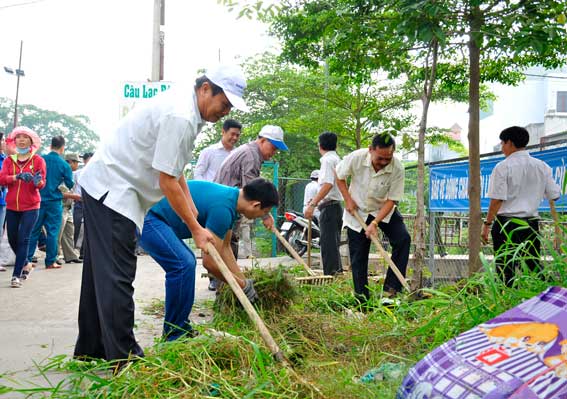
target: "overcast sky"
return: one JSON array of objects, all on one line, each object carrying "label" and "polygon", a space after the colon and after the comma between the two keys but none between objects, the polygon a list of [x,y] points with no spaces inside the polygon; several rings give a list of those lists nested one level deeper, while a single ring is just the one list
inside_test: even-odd
[{"label": "overcast sky", "polygon": [[[153,0],[0,0],[0,67],[7,66],[16,69],[18,64],[20,40],[24,40],[22,66],[26,76],[20,80],[20,103],[29,104],[71,115],[84,114],[90,117],[94,130],[103,137],[118,120],[122,81],[147,80],[151,74],[151,57]],[[241,59],[264,51],[275,43],[266,35],[266,27],[257,22],[246,19],[236,20],[236,14],[217,4],[216,0],[166,0],[165,37],[165,81],[190,81],[195,78],[197,69],[217,63],[220,54],[222,62],[237,62]],[[3,67],[0,71],[0,96],[15,99],[16,78],[4,72]]]}]

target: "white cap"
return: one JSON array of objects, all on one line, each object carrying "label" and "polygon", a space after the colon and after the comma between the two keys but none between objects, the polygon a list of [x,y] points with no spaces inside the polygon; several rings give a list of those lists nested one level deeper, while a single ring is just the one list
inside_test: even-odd
[{"label": "white cap", "polygon": [[319,175],[319,170],[314,170],[311,172],[310,179],[318,179]]},{"label": "white cap", "polygon": [[244,112],[248,112],[249,109],[242,98],[246,87],[246,80],[242,71],[239,67],[234,65],[221,64],[216,66],[205,73],[205,76],[216,85],[222,88],[227,98],[234,107]]},{"label": "white cap", "polygon": [[277,149],[282,150],[288,151],[289,150],[284,141],[284,133],[281,127],[273,125],[265,125],[261,130],[258,136],[263,137],[269,140]]}]

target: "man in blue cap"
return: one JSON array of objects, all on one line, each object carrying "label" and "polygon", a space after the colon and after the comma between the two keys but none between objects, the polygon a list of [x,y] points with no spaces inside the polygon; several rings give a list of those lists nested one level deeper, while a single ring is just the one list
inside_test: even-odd
[{"label": "man in blue cap", "polygon": [[[242,188],[254,179],[260,176],[260,170],[263,162],[269,160],[275,155],[278,150],[288,151],[288,148],[284,141],[284,134],[283,130],[280,126],[270,125],[265,125],[260,131],[256,140],[240,146],[227,157],[219,169],[215,177],[214,182],[228,186]],[[231,245],[234,255],[238,260],[238,244],[242,227],[249,230],[249,222],[244,218],[240,218],[233,230]],[[263,218],[264,225],[267,229],[271,229],[274,224],[273,217],[269,214]]]}]

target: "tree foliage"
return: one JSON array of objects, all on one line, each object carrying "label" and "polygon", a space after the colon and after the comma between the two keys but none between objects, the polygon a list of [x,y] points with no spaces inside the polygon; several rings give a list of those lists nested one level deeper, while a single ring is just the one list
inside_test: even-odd
[{"label": "tree foliage", "polygon": [[[42,147],[41,151],[48,151],[52,136],[61,135],[66,139],[66,151],[81,154],[88,151],[92,151],[96,148],[99,138],[89,127],[90,122],[89,118],[83,115],[71,116],[39,108],[33,105],[22,105],[18,104],[18,124],[22,126],[26,126],[37,132],[41,138],[42,142]],[[0,98],[0,129],[8,134],[13,128],[13,120],[14,104],[12,100],[5,98]]]}]

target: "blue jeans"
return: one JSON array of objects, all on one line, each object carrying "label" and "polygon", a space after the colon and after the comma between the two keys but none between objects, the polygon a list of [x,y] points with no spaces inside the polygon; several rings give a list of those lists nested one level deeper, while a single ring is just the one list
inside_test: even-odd
[{"label": "blue jeans", "polygon": [[28,262],[27,258],[31,232],[38,218],[39,210],[33,210],[18,212],[20,211],[7,210],[6,216],[8,239],[11,248],[16,255],[15,268],[14,266],[13,277],[20,277],[23,268]]},{"label": "blue jeans", "polygon": [[58,249],[58,243],[59,231],[61,227],[62,217],[62,200],[53,200],[51,201],[43,201],[42,200],[38,219],[33,229],[30,242],[28,254],[28,261],[30,262],[35,252],[42,227],[45,226],[46,234],[46,253],[45,264],[46,266],[53,265],[57,259]]},{"label": "blue jeans", "polygon": [[146,216],[142,233],[139,243],[146,252],[151,255],[166,272],[165,291],[165,308],[164,335],[168,341],[174,340],[191,331],[191,327],[188,318],[194,302],[195,288],[196,259],[193,253],[165,222],[150,211]]}]

